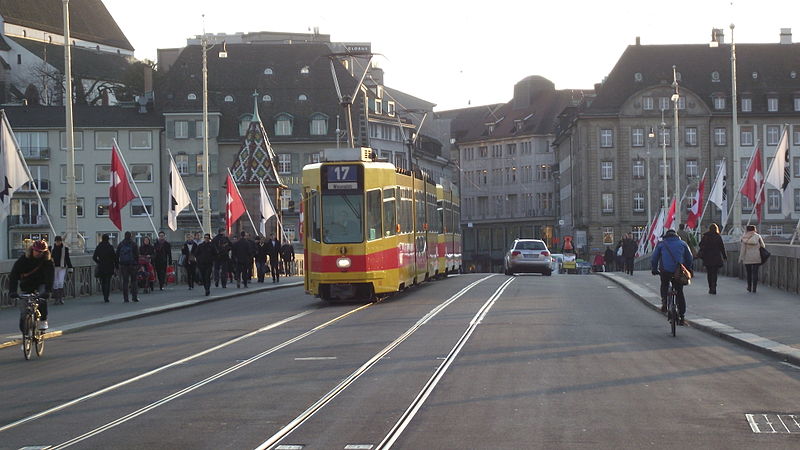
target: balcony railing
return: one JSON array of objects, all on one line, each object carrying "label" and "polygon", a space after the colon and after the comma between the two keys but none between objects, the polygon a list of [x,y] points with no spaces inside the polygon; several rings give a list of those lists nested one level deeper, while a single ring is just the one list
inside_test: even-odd
[{"label": "balcony railing", "polygon": [[[35,181],[36,185],[40,192],[44,192],[46,193],[50,191],[50,181],[47,179],[39,179]],[[17,192],[35,192],[33,188],[33,183],[27,182],[20,187]]]},{"label": "balcony railing", "polygon": [[46,147],[22,147],[21,150],[23,155],[25,159],[34,160],[50,160],[50,149]]},{"label": "balcony railing", "polygon": [[48,223],[45,214],[39,215],[27,214],[25,215],[14,215],[8,216],[8,222],[9,226],[48,226]]}]

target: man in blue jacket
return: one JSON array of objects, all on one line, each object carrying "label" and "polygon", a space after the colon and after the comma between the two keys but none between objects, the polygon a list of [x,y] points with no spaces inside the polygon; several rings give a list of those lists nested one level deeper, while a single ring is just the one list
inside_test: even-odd
[{"label": "man in blue jacket", "polygon": [[[666,312],[666,298],[669,285],[678,266],[681,262],[692,273],[692,255],[687,243],[680,239],[675,230],[670,229],[664,235],[663,239],[656,247],[651,258],[651,274],[661,276],[661,285],[660,289],[662,302],[661,312]],[[673,283],[673,287],[676,292],[676,298],[678,310],[680,316],[678,324],[684,326],[684,317],[686,309],[686,303],[683,291],[683,286],[677,283]]]}]

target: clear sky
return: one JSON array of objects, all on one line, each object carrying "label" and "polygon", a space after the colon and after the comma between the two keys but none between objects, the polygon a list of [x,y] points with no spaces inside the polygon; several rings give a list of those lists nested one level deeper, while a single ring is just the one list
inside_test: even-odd
[{"label": "clear sky", "polygon": [[730,24],[734,22],[736,43],[778,42],[780,28],[794,28],[793,42],[800,42],[800,0],[680,0],[664,1],[642,0],[564,0],[560,1],[524,0],[500,0],[473,2],[446,0],[363,1],[298,0],[283,2],[263,0],[102,0],[136,50],[135,57],[155,60],[157,48],[183,47],[187,38],[203,33],[203,13],[208,33],[228,33],[263,31],[308,32],[315,27],[335,41],[371,42],[376,61],[385,71],[385,85],[438,104],[436,111],[510,101],[516,82],[530,75],[541,75],[553,81],[558,89],[591,88],[609,73],[626,46],[634,44],[637,35],[643,44],[708,43],[712,28],[724,28],[726,42],[730,42]]}]

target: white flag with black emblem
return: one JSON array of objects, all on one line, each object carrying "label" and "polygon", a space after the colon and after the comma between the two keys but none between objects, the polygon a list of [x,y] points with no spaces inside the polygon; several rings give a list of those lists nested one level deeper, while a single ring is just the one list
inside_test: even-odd
[{"label": "white flag with black emblem", "polygon": [[177,216],[183,209],[190,205],[190,199],[189,194],[183,182],[174,160],[170,157],[169,194],[168,225],[171,230],[177,231]]},{"label": "white flag with black emblem", "polygon": [[0,124],[0,152],[2,155],[0,158],[0,221],[4,220],[8,215],[10,211],[11,195],[25,183],[30,181],[19,154],[17,143],[10,125],[7,120],[5,114],[3,114],[2,124]]}]

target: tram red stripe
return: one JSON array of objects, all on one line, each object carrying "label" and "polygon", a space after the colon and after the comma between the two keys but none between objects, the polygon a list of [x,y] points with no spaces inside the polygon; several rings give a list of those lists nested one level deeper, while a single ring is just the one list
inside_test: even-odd
[{"label": "tram red stripe", "polygon": [[[402,261],[407,258],[401,258],[401,254],[398,248],[393,248],[364,255],[344,255],[351,259],[351,266],[346,272],[363,272],[396,269],[402,266]],[[343,255],[321,255],[316,253],[311,253],[309,270],[313,272],[328,273],[338,273],[343,272],[336,265],[336,261]],[[413,253],[408,261],[413,261]]]}]

